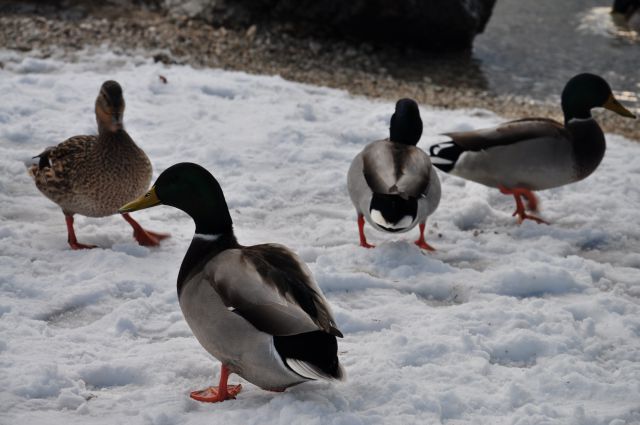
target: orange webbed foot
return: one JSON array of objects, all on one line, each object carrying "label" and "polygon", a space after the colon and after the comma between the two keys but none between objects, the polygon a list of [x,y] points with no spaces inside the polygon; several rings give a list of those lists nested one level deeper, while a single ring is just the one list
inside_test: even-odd
[{"label": "orange webbed foot", "polygon": [[145,246],[159,246],[161,240],[162,240],[167,238],[171,236],[168,234],[152,232],[153,231],[146,230],[138,223],[127,213],[122,214],[122,216],[133,228],[133,236],[140,245]]},{"label": "orange webbed foot", "polygon": [[545,224],[549,225],[550,223],[547,221],[539,217],[528,214],[524,212],[521,212],[517,211],[513,213],[513,216],[518,216],[518,223],[521,224],[526,220],[528,219],[534,221],[539,224]]},{"label": "orange webbed foot", "polygon": [[76,241],[70,241],[68,242],[72,250],[92,249],[98,247],[95,245],[89,245],[80,243]]},{"label": "orange webbed foot", "polygon": [[520,225],[526,219],[532,220],[539,224],[550,224],[543,219],[533,215],[527,214],[522,197],[524,197],[527,202],[527,209],[534,212],[538,211],[539,202],[538,202],[537,198],[533,192],[527,189],[517,188],[510,189],[503,186],[498,186],[501,193],[509,195],[513,195],[516,203],[516,209],[512,216],[518,216],[518,221]]},{"label": "orange webbed foot", "polygon": [[425,241],[420,239],[417,240],[413,242],[420,248],[431,252],[433,252],[437,250]]},{"label": "orange webbed foot", "polygon": [[136,240],[140,245],[145,246],[160,246],[160,241],[170,237],[170,234],[158,233],[154,232],[140,228],[139,230],[137,229],[134,230],[133,235]]},{"label": "orange webbed foot", "polygon": [[226,400],[235,399],[242,389],[242,384],[236,385],[227,385],[226,391],[220,391],[219,387],[209,387],[205,389],[191,392],[190,397],[195,400],[202,402],[207,402],[212,403],[221,402]]}]

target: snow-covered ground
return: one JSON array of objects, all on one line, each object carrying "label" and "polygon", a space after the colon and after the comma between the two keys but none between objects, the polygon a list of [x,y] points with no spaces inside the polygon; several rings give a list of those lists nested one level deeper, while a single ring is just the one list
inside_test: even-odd
[{"label": "snow-covered ground", "polygon": [[[541,193],[542,213],[552,226],[514,222],[512,198],[476,184],[442,174],[443,200],[429,222],[427,241],[439,250],[426,255],[411,243],[418,234],[387,235],[365,228],[373,250],[359,248],[355,215],[346,192],[346,173],[351,159],[366,143],[386,136],[393,103],[348,96],[345,92],[287,82],[280,78],[155,64],[143,60],[101,54],[71,63],[27,58],[5,51],[0,57],[0,213],[0,423],[5,424],[342,424],[640,424],[640,144],[608,134],[608,150],[601,166],[587,181]],[[291,247],[307,261],[333,307],[344,338],[339,344],[340,356],[349,376],[346,384],[308,383],[274,394],[247,383],[236,401],[205,405],[188,399],[188,391],[216,383],[219,366],[198,344],[185,323],[177,303],[175,283],[179,266],[193,233],[192,220],[176,209],[161,207],[133,214],[146,227],[174,235],[157,249],[136,246],[127,223],[117,216],[102,219],[76,218],[78,240],[103,248],[78,252],[68,249],[62,212],[34,188],[23,163],[43,149],[72,135],[95,132],[93,104],[102,81],[113,78],[123,85],[126,102],[125,123],[130,134],[151,157],[156,173],[179,161],[198,162],[214,173],[225,191],[241,243],[281,242]],[[419,145],[425,148],[438,139],[437,133],[494,125],[504,119],[484,110],[441,111],[422,105],[425,133]]]}]

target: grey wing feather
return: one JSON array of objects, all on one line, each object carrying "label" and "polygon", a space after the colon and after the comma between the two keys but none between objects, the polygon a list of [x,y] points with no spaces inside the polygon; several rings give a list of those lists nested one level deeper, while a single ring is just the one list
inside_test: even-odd
[{"label": "grey wing feather", "polygon": [[444,133],[448,136],[459,146],[465,150],[474,151],[478,151],[497,146],[501,146],[508,145],[526,140],[538,139],[559,138],[565,139],[570,137],[569,133],[562,124],[554,120],[543,118],[526,118],[505,123],[493,128],[462,132],[458,132]]},{"label": "grey wing feather", "polygon": [[426,153],[416,147],[412,147],[411,154],[406,157],[404,162],[402,175],[400,176],[396,185],[399,193],[419,197],[427,192],[431,181],[431,173],[432,167],[430,159]]},{"label": "grey wing feather", "polygon": [[[338,336],[342,336],[336,325],[327,303],[307,268],[294,254],[282,246],[269,244],[226,251],[215,257],[205,270],[208,279],[227,307],[231,307],[259,330],[274,335],[285,336],[320,330]],[[296,262],[301,273],[296,273],[281,264],[274,264],[273,254],[278,257],[284,253],[289,254],[289,263]],[[295,282],[288,280],[283,274],[294,277]],[[285,267],[281,273],[279,266]],[[300,290],[306,295],[299,295]],[[299,286],[297,290],[292,287]]]},{"label": "grey wing feather", "polygon": [[405,145],[384,140],[372,143],[363,150],[363,173],[368,185],[373,192],[381,194],[394,194],[419,197],[427,191],[431,176],[431,163],[427,154],[415,146]]}]

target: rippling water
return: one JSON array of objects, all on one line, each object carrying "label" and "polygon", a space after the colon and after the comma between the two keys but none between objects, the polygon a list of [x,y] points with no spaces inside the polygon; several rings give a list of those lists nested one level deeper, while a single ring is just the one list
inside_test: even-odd
[{"label": "rippling water", "polygon": [[618,98],[624,102],[626,106],[640,114],[640,35],[627,26],[624,18],[610,13],[613,0],[498,0],[485,32],[476,38],[473,51],[467,54],[433,55],[409,55],[410,59],[396,67],[395,73],[407,79],[421,80],[427,77],[439,84],[452,86],[482,88],[494,93],[519,95],[541,100],[559,101],[560,94],[566,82],[576,73],[589,72],[601,75],[609,82]]},{"label": "rippling water", "polygon": [[572,75],[581,72],[593,72],[606,78],[618,96],[640,112],[640,35],[628,27],[622,17],[610,13],[613,1],[581,0],[498,0],[490,21],[484,33],[476,38],[473,54],[469,60],[473,63],[479,80],[488,89],[495,92],[527,95],[539,99],[558,98],[565,83]]}]

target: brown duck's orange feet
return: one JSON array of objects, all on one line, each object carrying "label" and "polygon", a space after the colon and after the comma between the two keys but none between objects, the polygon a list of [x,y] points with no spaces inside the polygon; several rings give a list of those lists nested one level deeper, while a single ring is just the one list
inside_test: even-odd
[{"label": "brown duck's orange feet", "polygon": [[171,237],[169,234],[158,233],[146,230],[139,225],[129,214],[125,213],[126,214],[122,214],[123,218],[131,225],[134,231],[133,234],[134,237],[139,244],[143,246],[158,246],[161,240]]},{"label": "brown duck's orange feet", "polygon": [[226,385],[226,391],[221,391],[219,387],[209,387],[203,390],[198,391],[194,391],[190,393],[190,397],[195,400],[202,402],[207,402],[212,403],[221,402],[226,400],[235,399],[242,389],[242,385],[238,384],[238,385]]},{"label": "brown duck's orange feet", "polygon": [[65,214],[65,219],[67,227],[68,233],[68,243],[72,250],[89,249],[96,248],[96,245],[90,245],[82,244],[78,242],[76,237],[73,225],[74,221],[73,215]]},{"label": "brown duck's orange feet", "polygon": [[134,237],[139,244],[143,246],[159,246],[161,240],[168,238],[171,235],[165,234],[157,233],[142,229],[142,231],[134,230]]},{"label": "brown duck's orange feet", "polygon": [[420,223],[419,225],[420,233],[420,237],[414,243],[419,247],[426,250],[431,251],[435,251],[435,248],[434,248],[425,241],[424,237],[425,223]]},{"label": "brown duck's orange feet", "polygon": [[366,248],[374,248],[375,246],[368,243],[365,236],[364,231],[364,225],[365,221],[363,216],[362,214],[358,214],[358,220],[357,218],[359,232],[360,246]]}]

